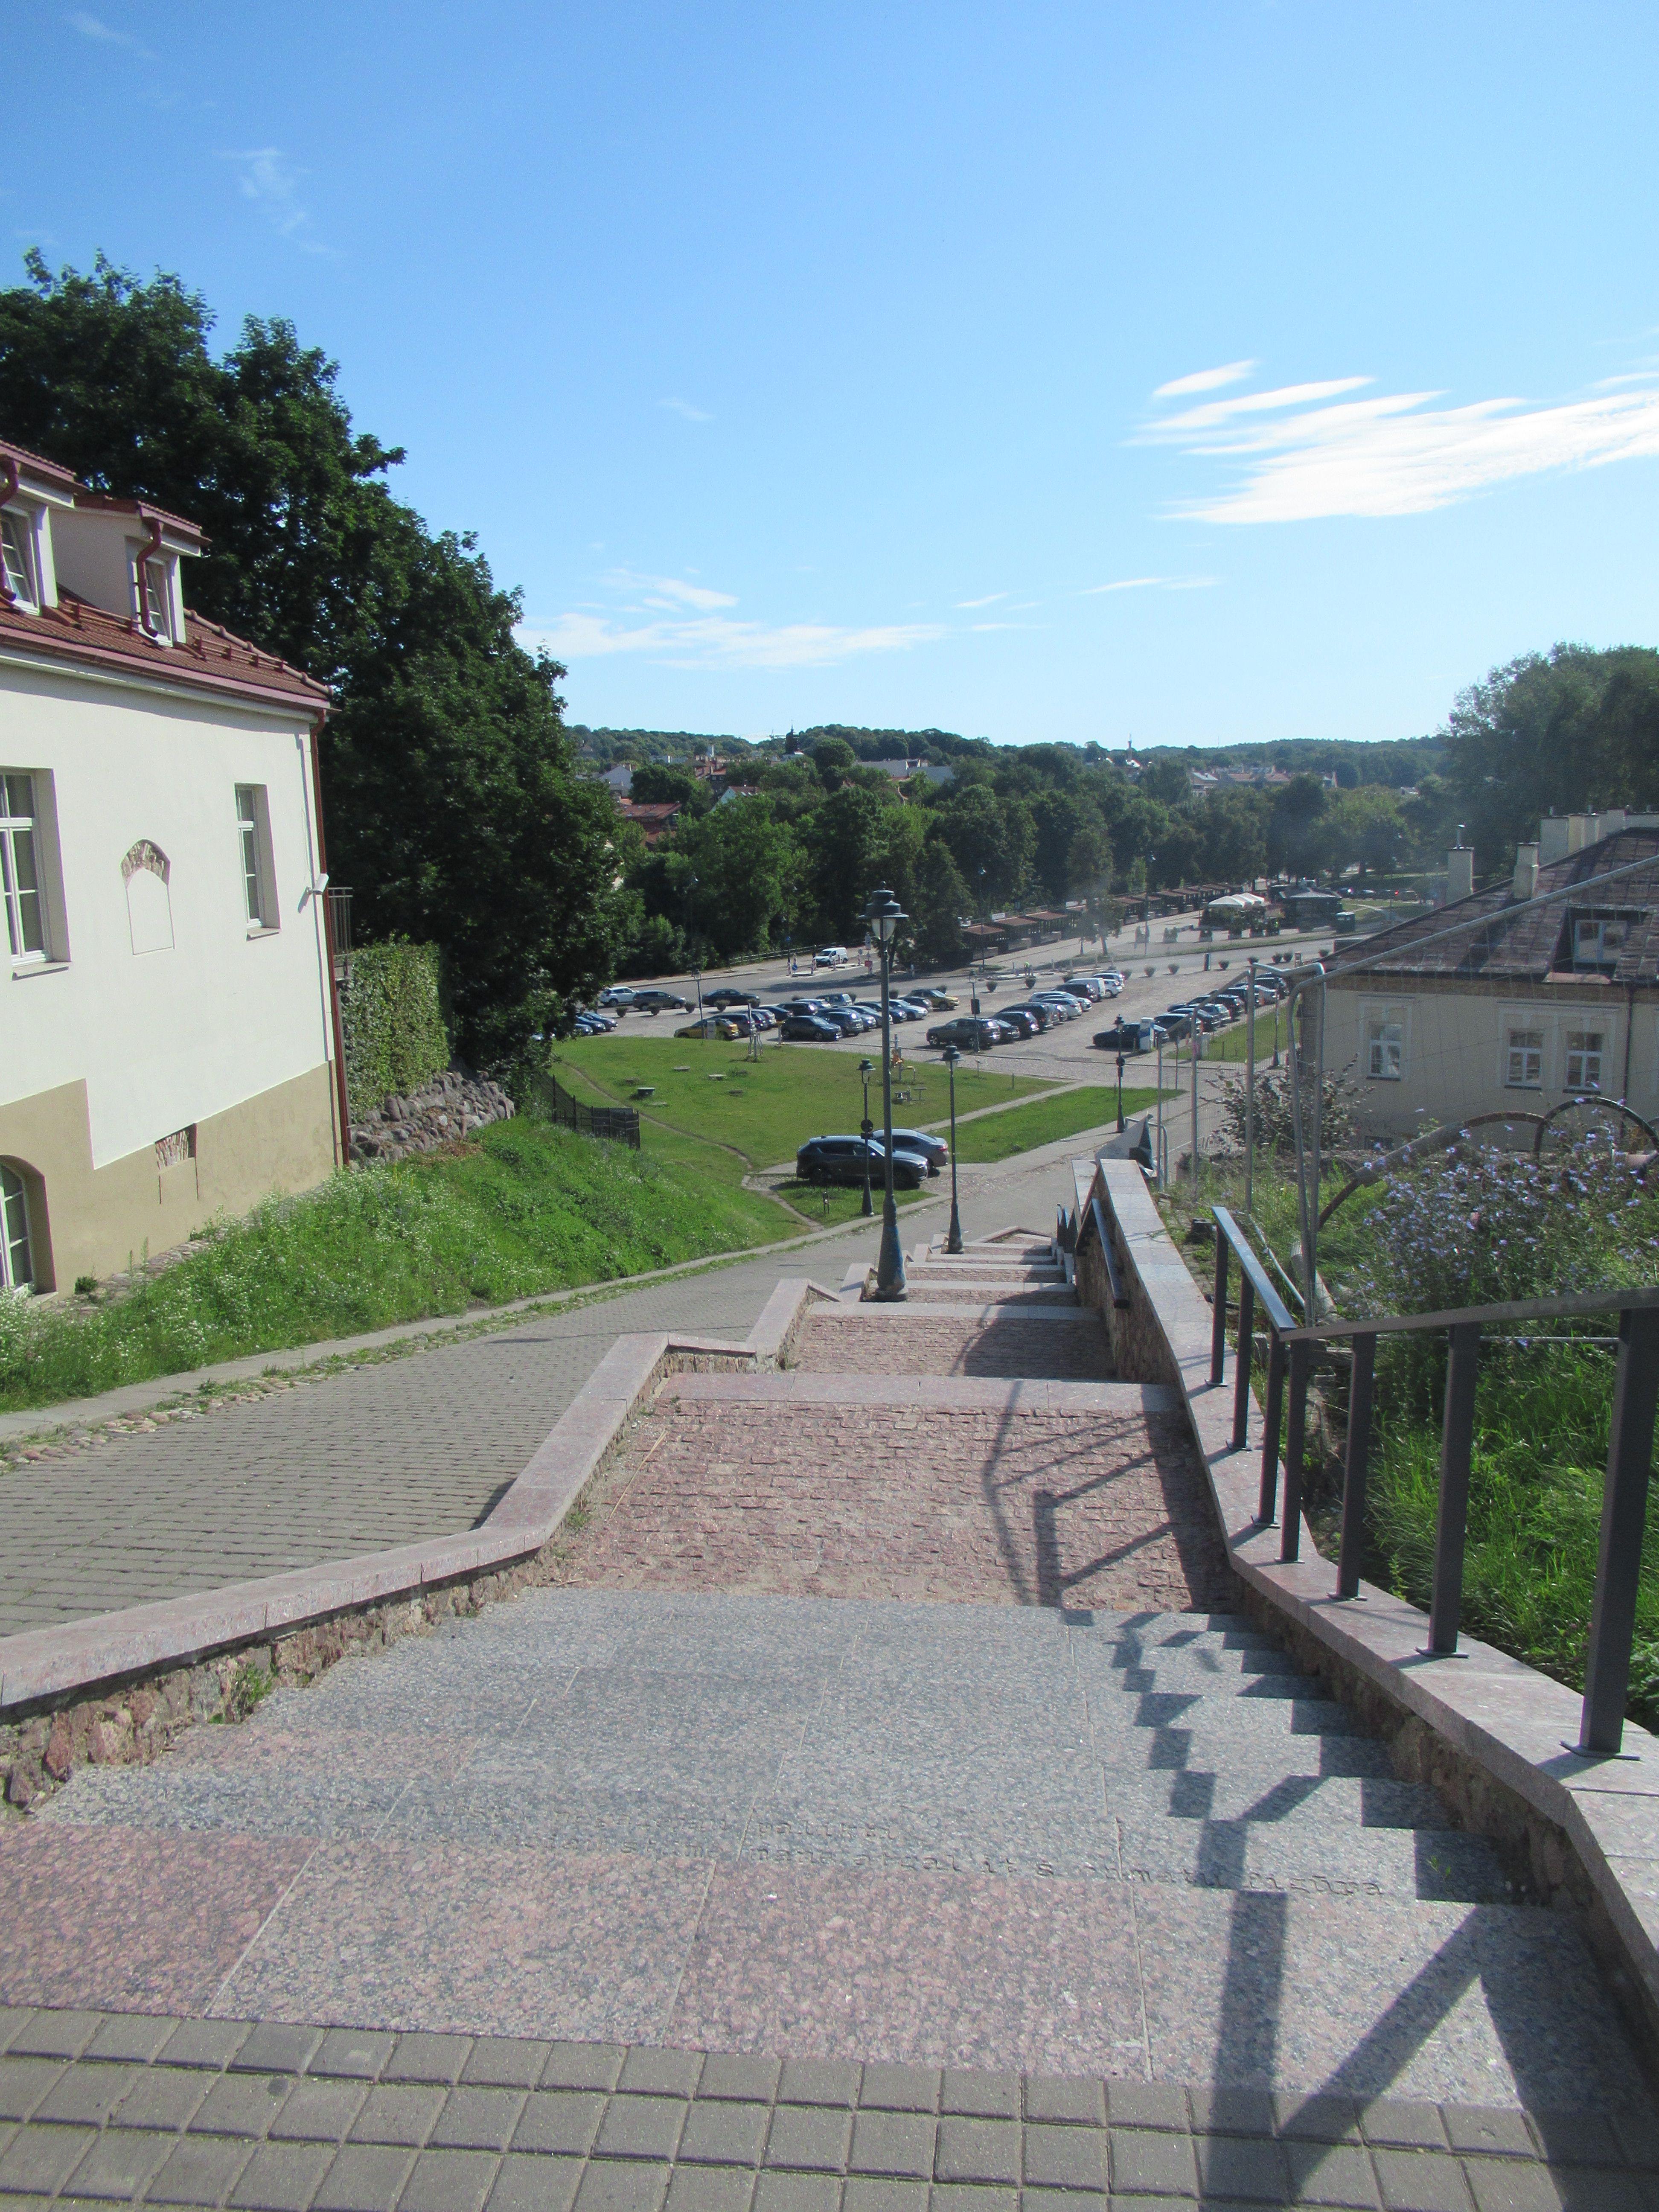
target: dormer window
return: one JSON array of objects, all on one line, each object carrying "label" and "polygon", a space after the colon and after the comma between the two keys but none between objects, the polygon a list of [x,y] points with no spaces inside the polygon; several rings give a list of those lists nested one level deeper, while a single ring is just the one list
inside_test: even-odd
[{"label": "dormer window", "polygon": [[40,602],[34,574],[33,534],[26,518],[14,510],[0,511],[0,552],[3,555],[4,582],[14,599],[35,607]]},{"label": "dormer window", "polygon": [[165,570],[161,562],[152,559],[143,562],[142,572],[146,626],[154,636],[163,641],[171,641],[172,631]]},{"label": "dormer window", "polygon": [[1633,926],[1646,920],[1644,913],[1583,912],[1570,914],[1567,923],[1567,947],[1571,969],[1577,972],[1610,973],[1616,969],[1625,952]]}]

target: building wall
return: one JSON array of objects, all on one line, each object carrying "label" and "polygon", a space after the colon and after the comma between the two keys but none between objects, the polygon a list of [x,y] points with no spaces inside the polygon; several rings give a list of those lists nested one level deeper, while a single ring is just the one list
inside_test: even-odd
[{"label": "building wall", "polygon": [[[153,1252],[175,1242],[215,1209],[241,1210],[267,1191],[301,1188],[323,1178],[337,1154],[330,1009],[322,902],[310,891],[318,867],[306,715],[143,689],[134,682],[0,660],[0,769],[30,770],[40,792],[49,776],[54,833],[44,840],[52,939],[47,966],[9,963],[0,973],[0,1153],[42,1177],[58,1284],[118,1265],[148,1237]],[[269,827],[270,927],[249,924],[235,799],[239,783],[264,787]],[[196,1131],[195,1163],[157,1169],[156,1144]]]},{"label": "building wall", "polygon": [[[1328,988],[1325,1065],[1329,1073],[1350,1069],[1359,1095],[1361,1123],[1366,1135],[1399,1142],[1438,1125],[1480,1113],[1544,1113],[1580,1092],[1567,1084],[1568,1034],[1598,1031],[1603,1038],[1601,1091],[1653,1120],[1659,1112],[1659,992],[1638,991],[1633,1003],[1624,988],[1595,984],[1425,983],[1425,979],[1358,978]],[[1397,1081],[1370,1074],[1370,1025],[1373,1017],[1397,1020],[1402,1027],[1402,1073]],[[1540,1081],[1536,1088],[1508,1082],[1510,1036],[1511,1030],[1532,1031],[1540,1038]]]}]

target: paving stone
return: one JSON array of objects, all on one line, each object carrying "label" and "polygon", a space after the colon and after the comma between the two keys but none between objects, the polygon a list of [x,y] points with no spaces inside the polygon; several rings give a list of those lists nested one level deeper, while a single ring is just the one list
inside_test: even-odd
[{"label": "paving stone", "polygon": [[1111,2190],[1115,2199],[1122,2194],[1196,2195],[1197,2181],[1192,2141],[1188,2134],[1119,2125],[1115,2122],[1110,2130],[1109,2151]]},{"label": "paving stone", "polygon": [[[1479,2212],[1559,2212],[1573,2201],[1572,2192],[1556,2185],[1557,2178],[1547,2166],[1509,2157],[1488,2158],[1474,2156],[1466,2160],[1464,2172]],[[1594,2185],[1577,2200],[1598,2212],[1619,2212],[1617,2193],[1622,2187],[1628,2212],[1636,2212],[1643,2199],[1632,2177],[1613,2172],[1577,2169],[1579,2181]]]},{"label": "paving stone", "polygon": [[668,2212],[745,2212],[753,2197],[757,2176],[753,2166],[689,2166],[681,2164],[672,2169],[667,2203]]},{"label": "paving stone", "polygon": [[1206,2201],[1225,2199],[1279,2203],[1288,2201],[1290,2176],[1284,2152],[1279,2144],[1264,2137],[1198,2134],[1194,2141],[1201,2191]]},{"label": "paving stone", "polygon": [[1453,2151],[1485,2155],[1507,2154],[1527,2159],[1536,2158],[1536,2148],[1522,2112],[1511,2109],[1446,2105],[1442,2109],[1442,2120]]},{"label": "paving stone", "polygon": [[1594,2112],[1532,2113],[1532,2124],[1547,2159],[1567,2166],[1613,2166],[1623,2164],[1623,2153],[1619,2136],[1607,2116]]},{"label": "paving stone", "polygon": [[1188,2091],[1193,2127],[1195,2132],[1272,2137],[1276,2131],[1276,2113],[1273,2098],[1268,2092],[1240,2087],[1194,2085]]},{"label": "paving stone", "polygon": [[467,2036],[414,2032],[399,2034],[392,2053],[380,2069],[382,2082],[401,2082],[450,2086],[459,2081],[472,2049],[472,2039]]},{"label": "paving stone", "polygon": [[489,2201],[489,2212],[570,2212],[585,2166],[581,2159],[508,2153],[503,2157]]},{"label": "paving stone", "polygon": [[81,2127],[23,2125],[17,2130],[0,2156],[0,2192],[20,2194],[33,2191],[47,2197],[58,2190],[97,2138],[92,2130]]},{"label": "paving stone", "polygon": [[654,2047],[633,2047],[627,2052],[617,2086],[623,2092],[689,2098],[696,2092],[703,2062],[701,2051]]},{"label": "paving stone", "polygon": [[337,2151],[319,2185],[312,2212],[392,2212],[416,2154],[406,2148],[385,2146],[344,2145]]},{"label": "paving stone", "polygon": [[0,2053],[3,2053],[9,2046],[11,2039],[25,2029],[33,2017],[34,2008],[28,2006],[0,2005]]},{"label": "paving stone", "polygon": [[733,2100],[699,2099],[690,2105],[677,2154],[679,2161],[736,2166],[757,2166],[760,2162],[771,2114],[769,2106],[762,2103],[740,2103]]},{"label": "paving stone", "polygon": [[752,2212],[839,2212],[841,2181],[823,2173],[763,2169],[757,2176]]},{"label": "paving stone", "polygon": [[844,2166],[851,2133],[851,2111],[833,2107],[793,2106],[781,2105],[775,2110],[763,2160],[768,2168],[787,2167],[822,2172],[840,2172]]},{"label": "paving stone", "polygon": [[1087,2077],[1034,2074],[1027,2078],[1024,2087],[1025,2112],[1028,2122],[1063,2123],[1103,2126],[1106,2118],[1105,2090],[1103,2081]]},{"label": "paving stone", "polygon": [[258,2146],[229,2195],[228,2205],[252,2212],[307,2212],[334,2154],[331,2147],[324,2144],[267,2142]]},{"label": "paving stone", "polygon": [[167,2159],[148,2186],[147,2195],[149,2203],[209,2206],[217,2205],[234,2186],[254,2148],[246,2141],[207,2136],[178,2139]]},{"label": "paving stone", "polygon": [[930,2180],[933,2174],[937,2124],[932,2115],[916,2112],[883,2112],[861,2109],[855,2120],[848,2161],[848,2172],[920,2180]]},{"label": "paving stone", "polygon": [[1018,2074],[946,2069],[943,2075],[940,2110],[948,2114],[998,2118],[1018,2118],[1021,2108],[1021,2081]]},{"label": "paving stone", "polygon": [[489,2085],[530,2089],[536,2087],[544,2073],[551,2046],[544,2042],[495,2036],[478,2037],[459,2078],[467,2085]]},{"label": "paving stone", "polygon": [[938,2109],[942,2083],[941,2069],[883,2062],[867,2062],[863,2068],[859,2099],[862,2109],[932,2113]]},{"label": "paving stone", "polygon": [[0,2057],[0,2119],[25,2122],[52,2091],[54,2086],[73,2072],[65,2061],[45,2057]]},{"label": "paving stone", "polygon": [[780,2103],[830,2106],[851,2105],[858,2095],[860,2071],[859,2065],[832,2060],[786,2059],[777,2094]]},{"label": "paving stone", "polygon": [[40,2122],[80,2123],[94,2126],[103,2126],[139,2076],[139,2069],[132,2065],[115,2063],[92,2065],[83,2063],[68,2066],[37,2105],[32,2118]]},{"label": "paving stone", "polygon": [[418,2148],[425,2143],[444,2104],[445,2091],[434,2085],[381,2084],[371,2088],[349,2132],[349,2140],[361,2143],[374,2143]]},{"label": "paving stone", "polygon": [[929,2185],[927,2181],[853,2176],[843,2185],[842,2212],[927,2212]]},{"label": "paving stone", "polygon": [[1108,2136],[1104,2128],[1028,2123],[1024,2136],[1024,2179],[1028,2185],[1104,2191],[1108,2185],[1107,2155]]},{"label": "paving stone", "polygon": [[169,2066],[222,2070],[232,2063],[252,2030],[250,2021],[198,2018],[183,2020],[158,2056]]},{"label": "paving stone", "polygon": [[1021,2131],[1017,2124],[995,2120],[945,2117],[939,2124],[935,2174],[940,2182],[1016,2185],[1020,2179]]},{"label": "paving stone", "polygon": [[1020,2196],[1016,2189],[968,2184],[935,2184],[929,2202],[933,2212],[1017,2212]]},{"label": "paving stone", "polygon": [[1184,2133],[1190,2124],[1186,2091],[1173,2083],[1112,2080],[1104,2084],[1108,2113],[1113,2127],[1180,2130]]},{"label": "paving stone", "polygon": [[[699,2098],[769,2101],[775,2097],[781,2069],[781,2059],[771,2056],[735,2053],[711,2052],[704,2057],[696,2092]],[[866,2081],[871,2069],[866,2068]]]},{"label": "paving stone", "polygon": [[216,2081],[188,2124],[191,2133],[261,2137],[268,2132],[292,2087],[290,2078],[283,2075],[228,2075]]},{"label": "paving stone", "polygon": [[1364,2148],[1341,2142],[1296,2139],[1284,2144],[1294,2203],[1300,2204],[1360,2208],[1368,2212],[1379,2203],[1377,2185],[1370,2159]]},{"label": "paving stone", "polygon": [[551,2045],[542,2078],[542,2087],[550,2088],[610,2090],[616,2086],[627,2053],[623,2048],[606,2044],[555,2043]]},{"label": "paving stone", "polygon": [[1438,2107],[1429,2104],[1382,2099],[1360,2106],[1359,2119],[1365,2140],[1371,2144],[1425,2149],[1445,2149],[1449,2145]]},{"label": "paving stone", "polygon": [[317,2080],[307,2078],[298,2081],[268,2131],[273,2139],[319,2141],[337,2144],[343,2142],[368,2094],[368,2084],[353,2079]]},{"label": "paving stone", "polygon": [[487,2153],[460,2149],[428,2149],[419,2154],[398,2199],[398,2212],[481,2212],[491,2192],[500,2167],[500,2158]]},{"label": "paving stone", "polygon": [[[1103,2192],[1058,2191],[1027,2185],[1021,2192],[1020,2202],[1024,2212],[1107,2212],[1109,2199]],[[1168,2200],[1164,2200],[1164,2212],[1169,2212]]]},{"label": "paving stone", "polygon": [[1428,2150],[1378,2148],[1372,2154],[1386,2212],[1470,2212],[1470,2198],[1459,2163],[1450,2156]]},{"label": "paving stone", "polygon": [[574,2212],[659,2212],[668,2188],[671,2169],[667,2164],[654,2164],[643,2160],[591,2160],[585,2168],[575,2200]]},{"label": "paving stone", "polygon": [[528,2097],[511,2140],[514,2152],[537,2152],[579,2157],[586,2156],[593,2145],[606,2100],[598,2092],[565,2091],[536,2091]]},{"label": "paving stone", "polygon": [[103,2024],[102,2015],[90,2011],[44,2008],[29,2012],[18,2025],[7,2048],[11,2055],[71,2059],[80,2057]]},{"label": "paving stone", "polygon": [[1290,2093],[1275,2094],[1273,2100],[1277,2131],[1282,2137],[1330,2143],[1358,2142],[1360,2135],[1357,2108],[1352,2099],[1339,2095]]},{"label": "paving stone", "polygon": [[689,2107],[685,2100],[663,2096],[628,2095],[617,2092],[607,2104],[594,2151],[596,2156],[651,2160],[673,2159]]},{"label": "paving stone", "polygon": [[76,2198],[125,2201],[137,2197],[172,2153],[173,2139],[158,2132],[107,2127],[98,2134],[74,2172],[70,2190]]},{"label": "paving stone", "polygon": [[328,2032],[309,2063],[308,2071],[314,2075],[374,2080],[392,2056],[398,2040],[394,2034],[337,2027]]},{"label": "paving stone", "polygon": [[116,2115],[121,2126],[177,2132],[185,2128],[213,2085],[213,2077],[203,2071],[157,2065],[138,2071]]},{"label": "paving stone", "polygon": [[428,2139],[431,2147],[503,2152],[507,2148],[527,2101],[526,2093],[514,2089],[458,2087],[448,2091]]},{"label": "paving stone", "polygon": [[85,2059],[146,2064],[156,2057],[176,2027],[178,2022],[169,2016],[129,2014],[106,2016],[85,2049]]}]

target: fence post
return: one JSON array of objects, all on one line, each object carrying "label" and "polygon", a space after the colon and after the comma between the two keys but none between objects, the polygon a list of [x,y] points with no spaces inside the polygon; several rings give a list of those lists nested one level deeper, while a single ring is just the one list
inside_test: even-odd
[{"label": "fence post", "polygon": [[1226,1310],[1230,1249],[1228,1240],[1219,1223],[1214,1223],[1216,1248],[1210,1382],[1212,1387],[1221,1384],[1224,1372]]},{"label": "fence post", "polygon": [[1435,1656],[1453,1656],[1457,1651],[1480,1334],[1479,1322],[1455,1324],[1449,1331],[1449,1360],[1444,1406],[1437,1517],[1428,1651]]},{"label": "fence post", "polygon": [[1235,1450],[1243,1449],[1247,1443],[1254,1336],[1254,1286],[1249,1276],[1242,1267],[1236,1374],[1233,1430],[1231,1447]]},{"label": "fence post", "polygon": [[1274,1523],[1278,1474],[1278,1458],[1286,1353],[1284,1344],[1276,1329],[1271,1332],[1262,1457],[1257,1521],[1261,1527],[1270,1527]]},{"label": "fence post", "polygon": [[1626,1310],[1622,1314],[1609,1453],[1578,1749],[1587,1754],[1617,1755],[1621,1749],[1659,1387],[1659,1310]]},{"label": "fence post", "polygon": [[1290,1352],[1289,1398],[1285,1461],[1285,1491],[1282,1520],[1280,1562],[1294,1562],[1299,1558],[1299,1525],[1306,1426],[1306,1413],[1311,1346],[1305,1340],[1294,1342]]},{"label": "fence post", "polygon": [[1364,1543],[1365,1498],[1376,1340],[1374,1333],[1353,1339],[1337,1597],[1349,1600],[1358,1594]]}]

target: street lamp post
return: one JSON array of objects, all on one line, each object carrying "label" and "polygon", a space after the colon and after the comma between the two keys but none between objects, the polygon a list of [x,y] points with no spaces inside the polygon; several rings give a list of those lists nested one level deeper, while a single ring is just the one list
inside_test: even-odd
[{"label": "street lamp post", "polygon": [[908,1292],[898,1235],[893,1181],[890,1019],[890,998],[892,947],[896,926],[907,918],[890,890],[879,888],[872,894],[863,915],[878,944],[881,960],[882,1061],[884,1120],[884,1206],[875,1295],[879,1301],[896,1301],[906,1298]]},{"label": "street lamp post", "polygon": [[867,1218],[873,1215],[868,1146],[874,1131],[869,1111],[869,1081],[874,1065],[866,1058],[860,1060],[859,1070],[864,1086],[864,1106],[860,1130],[863,1144],[863,1182],[861,1214]]},{"label": "street lamp post", "polygon": [[957,1135],[954,1084],[956,1069],[961,1055],[954,1045],[947,1045],[944,1055],[950,1079],[950,1100],[951,1199],[950,1222],[945,1247],[946,1254],[959,1255],[963,1249],[957,1199]]},{"label": "street lamp post", "polygon": [[1125,1064],[1124,1055],[1119,1052],[1116,1061],[1117,1106],[1117,1130],[1120,1134],[1125,1131],[1126,1124],[1123,1106],[1123,1080]]}]

